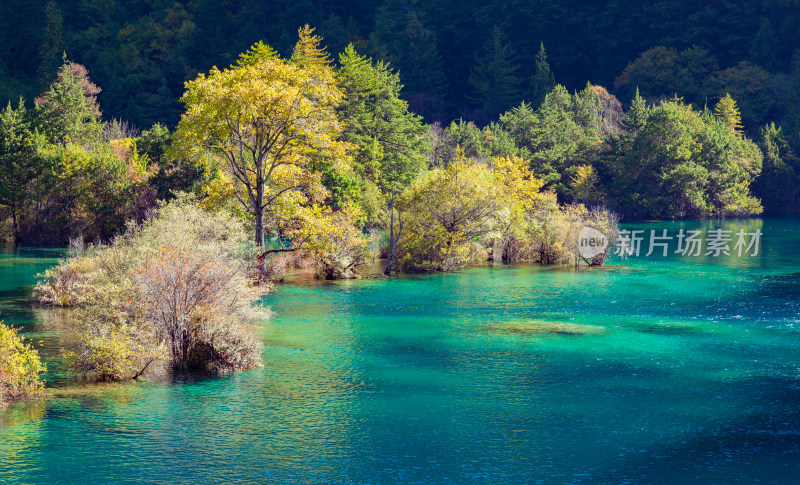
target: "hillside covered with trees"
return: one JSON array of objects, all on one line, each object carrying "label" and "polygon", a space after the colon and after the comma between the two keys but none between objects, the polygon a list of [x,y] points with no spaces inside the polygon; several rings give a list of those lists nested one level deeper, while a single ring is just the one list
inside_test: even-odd
[{"label": "hillside covered with trees", "polygon": [[[800,52],[794,30],[798,14],[781,3],[747,4],[736,10],[660,1],[635,11],[613,1],[592,7],[502,2],[475,5],[396,1],[377,4],[281,2],[81,2],[77,7],[53,1],[41,6],[4,4],[8,51],[0,57],[0,93],[10,102],[0,117],[0,207],[5,235],[25,243],[62,243],[75,236],[106,239],[120,232],[128,220],[143,220],[158,201],[171,199],[177,192],[193,192],[211,205],[233,207],[254,229],[256,242],[269,235],[334,247],[313,237],[334,225],[389,230],[418,178],[461,161],[493,168],[502,159],[522,160],[541,193],[551,194],[558,203],[606,207],[629,220],[741,216],[769,213],[797,213],[800,207],[798,184],[800,136]],[[266,136],[251,146],[251,125],[219,124],[233,110],[290,109],[292,92],[312,101],[295,114],[306,121],[287,134],[279,116],[258,129]],[[247,157],[236,152],[244,146],[253,151]],[[785,41],[775,42],[775,33],[786,32]],[[683,8],[696,13],[677,16]]]},{"label": "hillside covered with trees", "polygon": [[[588,3],[500,1],[334,1],[238,0],[219,2],[200,0],[171,2],[90,0],[74,2],[47,2],[5,2],[0,8],[0,37],[5,48],[0,55],[0,98],[15,101],[21,95],[30,100],[46,88],[60,65],[63,52],[88,69],[103,90],[102,101],[107,118],[123,118],[143,129],[159,121],[171,127],[178,122],[183,83],[214,66],[225,67],[259,39],[286,56],[291,55],[298,26],[308,24],[317,28],[332,53],[340,53],[351,42],[361,54],[389,62],[403,77],[405,99],[428,121],[447,122],[460,117],[485,122],[522,100],[539,104],[552,77],[570,90],[581,89],[587,81],[605,86],[627,104],[637,87],[648,101],[677,94],[696,106],[711,105],[728,91],[741,105],[746,128],[753,134],[768,121],[783,121],[796,105],[800,14],[795,1],[727,2],[656,1],[639,4],[609,0]],[[544,46],[550,71],[542,71],[540,47]],[[488,81],[494,86],[491,93],[485,88]]]},{"label": "hillside covered with trees", "polygon": [[[800,144],[800,15],[795,2],[697,2],[663,1],[634,6],[614,1],[575,5],[558,2],[418,2],[402,0],[379,2],[340,1],[328,2],[241,1],[221,2],[105,2],[86,0],[75,5],[56,1],[47,3],[9,2],[0,7],[1,39],[8,48],[0,54],[0,98],[16,105],[21,96],[30,108],[34,97],[47,90],[66,55],[87,69],[98,86],[103,121],[122,120],[144,132],[157,122],[172,130],[184,109],[180,101],[184,83],[215,66],[225,68],[259,39],[283,56],[291,56],[298,26],[308,24],[316,27],[331,54],[341,53],[351,43],[355,53],[383,62],[383,67],[399,74],[400,97],[427,123],[447,124],[460,119],[485,127],[524,101],[534,111],[558,82],[571,92],[583,90],[587,82],[603,87],[627,108],[637,92],[651,105],[677,96],[696,110],[711,109],[729,93],[739,106],[743,132],[761,146],[765,155],[763,175],[751,185],[768,212],[784,213],[797,211],[798,151]],[[517,145],[528,145],[528,140],[513,139]]]}]

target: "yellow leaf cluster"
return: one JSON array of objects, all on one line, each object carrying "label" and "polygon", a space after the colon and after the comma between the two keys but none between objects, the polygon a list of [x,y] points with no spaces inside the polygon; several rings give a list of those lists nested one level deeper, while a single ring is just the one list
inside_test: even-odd
[{"label": "yellow leaf cluster", "polygon": [[44,390],[44,385],[40,376],[45,372],[46,368],[40,359],[37,351],[19,335],[17,330],[0,322],[0,407],[14,399],[41,394]]}]

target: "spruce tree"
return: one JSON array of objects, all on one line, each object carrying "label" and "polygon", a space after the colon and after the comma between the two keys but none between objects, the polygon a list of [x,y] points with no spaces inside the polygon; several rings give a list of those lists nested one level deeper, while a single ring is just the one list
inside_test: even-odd
[{"label": "spruce tree", "polygon": [[645,124],[650,111],[646,103],[645,99],[641,97],[638,87],[637,87],[629,109],[623,118],[621,124],[625,132],[633,136],[646,125]]},{"label": "spruce tree", "polygon": [[0,112],[0,205],[7,207],[10,214],[14,236],[18,238],[20,234],[19,214],[22,207],[29,202],[29,183],[39,175],[46,174],[52,169],[44,166],[38,150],[40,143],[35,132],[35,122],[32,115],[25,107],[24,102],[20,99],[17,109],[12,108],[10,101],[4,110]]},{"label": "spruce tree", "polygon": [[237,61],[237,66],[248,66],[257,64],[259,61],[267,59],[273,59],[278,57],[278,52],[270,46],[262,42],[264,41],[259,41],[254,44],[245,52],[240,55]]},{"label": "spruce tree", "polygon": [[[360,148],[354,153],[354,168],[362,180],[362,191],[369,192],[368,186],[379,192],[380,212],[387,210],[389,222],[389,262],[385,273],[390,274],[397,269],[394,251],[403,227],[395,224],[396,213],[394,203],[397,197],[427,165],[430,145],[427,139],[427,129],[420,117],[410,112],[407,103],[398,96],[402,87],[398,73],[393,72],[384,61],[375,62],[358,54],[351,43],[339,58],[340,68],[337,73],[337,78],[346,95],[338,110],[340,119],[346,124],[341,138]],[[376,223],[380,215],[366,210],[369,223]]]},{"label": "spruce tree", "polygon": [[540,47],[535,60],[535,72],[531,79],[527,95],[528,100],[534,107],[538,106],[543,102],[545,97],[556,85],[554,76],[550,69],[543,43],[540,43]]},{"label": "spruce tree", "polygon": [[502,30],[496,26],[491,29],[489,37],[483,45],[482,53],[475,56],[474,63],[469,79],[470,84],[476,95],[467,97],[482,109],[489,118],[493,119],[501,112],[507,109],[519,100],[520,93],[519,89],[520,79],[516,74],[519,68],[514,51]]},{"label": "spruce tree", "polygon": [[51,85],[49,90],[35,99],[36,104],[40,111],[40,117],[45,127],[45,131],[51,140],[64,145],[68,143],[83,144],[89,144],[97,140],[102,130],[102,126],[100,118],[101,114],[96,97],[101,91],[99,87],[90,81],[85,67],[80,64],[69,62],[64,55],[64,63],[58,72],[57,78]]},{"label": "spruce tree", "polygon": [[419,116],[409,112],[407,102],[400,98],[401,82],[398,74],[392,71],[388,65],[382,61],[375,62],[357,53],[353,46],[349,45],[339,58],[340,68],[337,73],[337,77],[347,97],[338,108],[340,118],[346,125],[342,138],[361,148],[355,154],[354,166],[361,176],[378,186],[382,192],[400,191],[427,162],[427,143],[425,139],[426,129]]}]

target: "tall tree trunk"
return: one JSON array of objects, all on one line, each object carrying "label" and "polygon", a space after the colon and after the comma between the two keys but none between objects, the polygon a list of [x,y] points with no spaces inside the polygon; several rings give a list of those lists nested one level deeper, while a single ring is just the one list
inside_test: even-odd
[{"label": "tall tree trunk", "polygon": [[264,214],[263,201],[264,197],[263,188],[263,184],[258,184],[256,192],[254,212],[255,220],[255,241],[258,248],[264,248]]},{"label": "tall tree trunk", "polygon": [[255,240],[257,247],[262,248],[264,247],[264,239],[263,210],[259,209],[256,209],[255,214]]},{"label": "tall tree trunk", "polygon": [[389,204],[390,220],[390,230],[389,249],[387,267],[385,271],[385,275],[391,276],[393,270],[394,254],[395,247],[394,228],[394,206],[395,194],[393,193]]},{"label": "tall tree trunk", "polygon": [[387,266],[385,273],[388,277],[393,273],[399,270],[396,259],[396,247],[402,234],[403,227],[402,220],[398,211],[398,227],[395,234],[395,228],[394,205],[396,194],[393,193],[389,204],[390,216],[390,231],[389,250]]},{"label": "tall tree trunk", "polygon": [[11,206],[12,218],[13,228],[14,242],[17,246],[20,242],[20,233],[17,216],[16,209],[16,204]]}]

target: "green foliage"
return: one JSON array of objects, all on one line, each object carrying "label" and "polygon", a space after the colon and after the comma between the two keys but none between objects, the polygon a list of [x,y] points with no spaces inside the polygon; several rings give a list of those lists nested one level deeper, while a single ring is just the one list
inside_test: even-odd
[{"label": "green foliage", "polygon": [[343,122],[347,125],[342,137],[360,148],[354,156],[354,165],[361,176],[373,182],[386,192],[396,192],[409,183],[427,162],[428,145],[425,136],[426,130],[419,117],[408,111],[408,104],[399,97],[402,87],[398,74],[391,71],[388,65],[382,62],[375,63],[357,53],[351,44],[339,58],[340,66],[337,75],[346,96],[338,109]]},{"label": "green foliage", "polygon": [[45,5],[45,24],[39,49],[39,53],[41,60],[37,74],[38,80],[41,86],[46,86],[55,74],[62,62],[62,58],[65,51],[63,32],[63,15],[56,2],[51,0]]},{"label": "green foliage", "polygon": [[237,65],[241,67],[255,65],[264,60],[278,58],[279,54],[271,46],[267,45],[262,41],[259,41],[254,44],[246,51],[242,53],[237,61]]},{"label": "green foliage", "polygon": [[635,88],[641,91],[643,96],[649,99],[663,99],[677,94],[686,97],[690,100],[702,104],[705,92],[703,88],[707,81],[717,70],[718,66],[715,57],[708,51],[698,46],[694,46],[679,52],[673,48],[661,46],[656,46],[640,54],[635,60],[630,62],[623,72],[616,79],[615,86],[625,94],[632,95]]},{"label": "green foliage", "polygon": [[360,191],[362,184],[368,184],[371,182],[366,182],[351,168],[338,167],[327,160],[324,160],[313,168],[321,174],[321,184],[328,190],[329,195],[325,202],[329,207],[337,211],[360,204],[361,200]]},{"label": "green foliage", "polygon": [[540,45],[535,60],[535,70],[533,75],[530,80],[530,85],[526,93],[526,97],[533,106],[539,106],[544,100],[545,96],[555,88],[556,84],[555,78],[550,69],[543,42]]},{"label": "green foliage", "polygon": [[96,99],[101,90],[89,80],[86,68],[79,64],[69,62],[64,57],[64,62],[58,72],[57,78],[51,85],[49,90],[35,99],[36,104],[41,111],[41,118],[45,128],[45,132],[52,142],[64,145],[69,143],[87,145],[97,141],[101,133],[100,112]]},{"label": "green foliage", "polygon": [[205,167],[184,156],[168,156],[171,142],[171,135],[167,127],[157,122],[150,129],[143,132],[135,141],[135,146],[138,152],[147,159],[151,172],[155,172],[150,179],[149,183],[155,193],[155,197],[159,200],[171,200],[178,192],[197,192],[199,188],[206,180],[207,174]]},{"label": "green foliage", "polygon": [[772,123],[761,129],[758,144],[764,155],[762,172],[753,184],[753,190],[763,201],[765,212],[776,214],[795,214],[800,213],[800,160],[789,144],[781,128]]},{"label": "green foliage", "polygon": [[[543,44],[548,47],[549,62],[561,83],[573,90],[588,80],[609,86],[628,61],[636,59],[643,46],[703,46],[707,51],[688,55],[677,51],[662,64],[642,67],[655,82],[667,85],[666,91],[654,93],[641,83],[643,94],[655,101],[677,92],[671,81],[694,78],[701,82],[677,93],[697,106],[704,105],[703,83],[709,79],[702,64],[712,55],[724,69],[746,60],[767,70],[773,76],[789,72],[792,58],[800,45],[797,38],[800,16],[793,1],[768,0],[731,5],[721,2],[707,4],[684,0],[632,7],[624,2],[604,0],[590,4],[488,0],[440,1],[383,0],[376,2],[332,0],[324,2],[278,0],[268,3],[251,0],[228,2],[201,0],[190,2],[114,2],[113,6],[104,0],[83,0],[67,9],[64,2],[13,2],[0,6],[0,42],[11,47],[0,53],[0,102],[16,101],[21,95],[29,99],[54,75],[64,50],[91,70],[96,81],[104,88],[103,107],[112,117],[126,119],[144,128],[158,121],[173,128],[179,117],[178,99],[184,82],[215,65],[222,67],[236,62],[237,56],[260,38],[284,55],[291,54],[298,25],[318,26],[332,53],[338,53],[349,43],[400,70],[407,85],[407,97],[413,106],[445,123],[469,111],[469,71],[490,27],[497,24],[508,34],[510,46],[526,60],[515,75],[527,80],[542,73],[534,59]],[[740,103],[745,123],[752,131],[766,121],[779,121],[779,113],[770,113],[770,119],[751,124],[747,97],[730,86],[722,86],[719,93],[709,93],[709,99],[729,91]],[[549,81],[542,88],[524,95],[535,108],[555,84]],[[633,82],[617,95],[628,99],[637,83]]]},{"label": "green foliage", "polygon": [[621,127],[626,135],[630,136],[634,136],[645,126],[650,110],[645,100],[640,94],[638,87],[637,87],[629,109],[625,114],[621,122]]},{"label": "green foliage", "polygon": [[447,81],[443,68],[443,61],[438,48],[436,35],[424,24],[422,13],[414,8],[418,7],[405,0],[388,0],[377,9],[375,17],[375,29],[369,36],[368,47],[370,54],[389,63],[402,74],[405,83],[404,93],[409,100],[415,112],[429,118],[438,119],[441,115],[442,107]]},{"label": "green foliage", "polygon": [[41,362],[37,351],[18,334],[18,330],[3,324],[0,320],[0,409],[4,408],[8,403],[16,399],[40,396],[44,393],[44,384],[42,380],[42,376],[46,370],[46,366]]},{"label": "green foliage", "polygon": [[758,215],[762,209],[758,200],[750,195],[749,184],[761,171],[762,155],[757,146],[749,140],[738,135],[725,123],[708,112],[701,113],[677,100],[662,103],[651,110],[644,125],[625,143],[614,145],[617,151],[608,162],[610,191],[626,214],[642,218],[658,218]]},{"label": "green foliage", "polygon": [[0,114],[0,206],[6,206],[13,222],[13,231],[15,235],[20,233],[19,221],[21,206],[25,201],[28,185],[31,181],[35,180],[44,166],[40,157],[39,150],[43,140],[35,134],[34,119],[31,113],[26,109],[21,99],[17,109],[13,109],[10,103]]},{"label": "green foliage", "polygon": [[385,62],[375,63],[370,59],[358,54],[353,46],[349,45],[339,59],[340,67],[337,72],[337,78],[346,96],[337,109],[340,119],[346,125],[341,138],[357,147],[353,155],[353,169],[365,184],[375,185],[383,195],[398,194],[427,166],[427,156],[430,146],[426,137],[427,131],[420,118],[409,111],[407,103],[400,98],[401,83],[398,74],[393,72]]},{"label": "green foliage", "polygon": [[[94,97],[100,90],[90,82],[82,66],[66,62],[49,90],[36,100],[37,110],[27,110],[21,100],[17,109],[8,106],[0,116],[0,217],[10,219],[14,239],[21,243],[43,243],[64,242],[80,233],[88,237],[109,237],[123,228],[127,218],[140,218],[155,199],[149,181],[147,154],[140,154],[126,124],[115,120],[107,124],[104,131],[99,119],[99,110]],[[144,142],[146,150],[157,150]],[[168,134],[161,133],[161,139],[168,138]]]},{"label": "green foliage", "polygon": [[[272,234],[317,247],[311,257],[331,274],[350,274],[335,268],[360,259],[355,226],[396,227],[396,198],[430,168],[443,170],[463,157],[492,167],[498,157],[520,157],[561,203],[613,204],[629,217],[681,217],[758,214],[760,207],[749,191],[750,183],[769,207],[791,207],[800,137],[800,76],[789,61],[796,48],[797,15],[774,1],[744,6],[733,13],[679,2],[673,10],[647,7],[631,16],[620,3],[601,3],[602,16],[558,2],[523,9],[520,2],[446,3],[393,0],[347,7],[349,18],[341,19],[342,3],[289,2],[270,16],[251,15],[259,5],[205,0],[189,3],[124,2],[109,10],[101,1],[89,0],[62,14],[55,2],[17,9],[0,6],[1,21],[21,24],[0,32],[0,39],[14,45],[8,32],[25,32],[31,46],[18,46],[35,66],[35,76],[16,55],[0,54],[0,93],[29,94],[58,70],[58,77],[36,101],[37,110],[7,108],[0,118],[0,218],[20,242],[58,242],[77,235],[108,238],[121,231],[127,219],[140,220],[157,199],[168,200],[181,190],[203,194],[208,207],[234,207],[254,226],[257,242]],[[103,125],[96,97],[100,91],[80,64],[63,61],[63,50],[69,50],[102,81],[104,110],[151,128],[138,136],[116,120]],[[633,59],[617,78],[618,91],[633,98],[625,114],[615,96],[597,84],[573,92],[587,78],[609,82],[627,59]],[[166,127],[178,121],[174,96],[186,80],[186,109],[174,144]],[[742,136],[771,118],[779,122],[755,144]],[[319,25],[334,48],[344,48],[336,68],[313,24]],[[702,106],[721,97],[718,116],[697,112],[677,99]],[[463,114],[493,117],[524,98],[526,102],[477,125]],[[332,240],[347,241],[345,255],[332,255]],[[539,246],[536,238],[519,233],[528,250]],[[426,127],[419,114],[431,120],[459,120]],[[653,20],[656,11],[660,29],[636,28]],[[556,85],[550,61],[567,87]],[[611,36],[607,18],[620,18]],[[322,228],[336,228],[326,244]],[[547,217],[563,218],[556,204]],[[772,31],[785,34],[780,43],[769,37]],[[280,49],[253,40],[262,36]],[[740,117],[727,92],[739,101]],[[638,54],[638,45],[658,46]],[[696,44],[682,51],[668,46]],[[515,51],[531,61],[519,64]],[[761,150],[767,154],[760,177]],[[741,37],[746,32],[758,32],[755,39]],[[522,95],[520,79],[528,80]]]},{"label": "green foliage", "polygon": [[504,129],[500,123],[494,122],[482,129],[477,127],[474,122],[468,122],[460,119],[453,122],[447,127],[446,132],[450,137],[449,141],[452,145],[452,150],[460,149],[467,158],[486,161],[494,157],[513,156],[521,156],[528,153],[516,145],[516,140],[512,133]]},{"label": "green foliage", "polygon": [[[116,151],[111,145],[101,145],[93,149],[75,145],[48,145],[39,150],[45,166],[52,167],[52,172],[43,174],[35,188],[39,190],[40,198],[32,197],[24,214],[24,226],[30,231],[41,231],[43,236],[55,241],[64,241],[81,233],[87,237],[108,237],[124,228],[126,220],[142,215],[152,200],[147,183],[148,174],[137,160],[131,144],[126,146],[123,142]],[[36,235],[23,235],[24,240],[32,240]]]},{"label": "green foliage", "polygon": [[516,55],[505,34],[499,27],[495,26],[491,29],[489,37],[484,44],[481,52],[475,56],[474,67],[470,72],[469,81],[475,92],[475,96],[470,96],[470,100],[482,109],[489,118],[493,118],[514,104],[519,99],[520,93],[519,87],[521,80],[516,74],[520,67],[517,63]]},{"label": "green foliage", "polygon": [[532,167],[536,176],[546,181],[564,199],[571,197],[568,186],[577,166],[593,164],[602,143],[602,132],[604,124],[602,103],[590,84],[582,91],[571,95],[563,86],[558,85],[548,94],[535,112],[526,102],[499,117],[501,125],[512,134],[518,145],[526,150],[530,155]]}]

